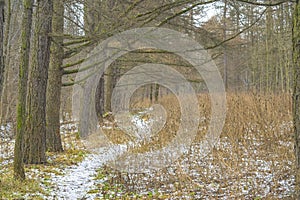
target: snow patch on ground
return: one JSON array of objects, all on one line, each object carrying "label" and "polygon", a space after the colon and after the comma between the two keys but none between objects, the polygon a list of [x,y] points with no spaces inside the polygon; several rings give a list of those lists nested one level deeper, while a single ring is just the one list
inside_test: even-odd
[{"label": "snow patch on ground", "polygon": [[[196,181],[200,191],[195,193],[195,197],[203,198],[209,196],[203,196],[204,192],[213,197],[221,199],[225,199],[232,196],[228,193],[231,188],[238,186],[243,197],[255,197],[256,193],[263,197],[270,193],[276,194],[278,198],[288,197],[294,191],[294,179],[291,167],[294,164],[289,160],[280,160],[272,162],[264,157],[259,158],[255,156],[261,145],[260,139],[251,137],[249,140],[253,146],[247,149],[240,142],[240,167],[244,169],[241,174],[231,173],[222,173],[222,163],[215,163],[212,155],[208,155],[205,159],[200,159],[197,155],[201,155],[201,151],[196,144],[191,146],[189,154],[184,157],[180,164],[181,169],[191,178]],[[99,180],[95,180],[97,170],[109,162],[113,161],[127,151],[127,145],[115,145],[110,144],[100,148],[94,149],[93,153],[87,155],[83,161],[60,171],[62,175],[51,174],[50,182],[55,186],[50,188],[45,185],[41,185],[51,194],[44,199],[94,199],[97,194],[86,194],[92,189],[94,189]],[[11,124],[0,127],[0,142],[3,142],[0,146],[0,174],[3,167],[12,161],[14,142],[10,137],[8,133],[12,132]],[[153,121],[133,115],[132,120],[138,130],[145,129],[145,133],[149,132],[149,127]],[[74,133],[78,131],[78,126],[74,123],[61,125],[62,136],[70,131]],[[142,178],[136,183],[138,187],[142,187],[154,178],[160,179],[159,182],[163,182],[164,178],[154,177],[152,173]],[[218,150],[229,150],[233,148],[229,138],[223,137],[219,143]],[[176,183],[172,183],[158,189],[163,193],[168,193],[168,191],[176,193]],[[283,141],[279,140],[277,145],[292,149],[293,143],[290,141]],[[170,166],[168,175],[175,175],[176,166]],[[292,124],[288,122],[282,125],[281,129],[289,130]],[[283,162],[286,167],[276,171],[272,170],[278,165],[282,165]],[[228,186],[222,185],[223,181],[232,184]],[[256,127],[250,127],[250,131],[256,131]],[[201,176],[207,178],[200,181]],[[141,193],[148,192],[141,189]],[[36,174],[40,173],[37,169]],[[140,113],[141,116],[145,113]],[[146,137],[141,138],[146,140]],[[275,189],[277,191],[270,191]]]},{"label": "snow patch on ground", "polygon": [[95,183],[94,178],[96,174],[96,170],[105,164],[105,163],[114,159],[119,155],[121,155],[127,149],[121,145],[115,145],[97,149],[98,153],[90,154],[80,163],[78,165],[72,166],[63,171],[65,175],[61,176],[52,176],[51,181],[56,185],[53,191],[51,192],[50,197],[62,199],[86,199],[85,195],[91,188]]}]

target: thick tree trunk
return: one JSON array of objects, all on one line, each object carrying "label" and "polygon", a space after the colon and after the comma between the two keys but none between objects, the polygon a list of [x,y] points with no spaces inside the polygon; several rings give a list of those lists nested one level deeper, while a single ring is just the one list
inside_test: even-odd
[{"label": "thick tree trunk", "polygon": [[38,0],[35,33],[35,45],[33,51],[33,59],[29,82],[27,106],[28,110],[28,114],[26,124],[26,130],[25,149],[24,162],[32,164],[40,164],[46,162],[46,158],[45,154],[46,148],[46,92],[48,73],[49,62],[50,52],[50,38],[49,33],[51,32],[52,12],[52,0]]},{"label": "thick tree trunk", "polygon": [[[7,111],[9,107],[8,104],[8,89],[7,85],[8,75],[8,68],[10,60],[10,58],[8,55],[8,54],[10,51],[11,46],[8,42],[10,37],[10,33],[11,15],[11,0],[7,0],[7,2],[5,6],[6,8],[6,20],[4,38],[4,45],[3,49],[4,53],[4,65],[5,67],[3,75],[1,78],[3,78],[2,83],[3,84],[2,89],[1,97],[0,102],[0,123],[6,123],[7,121]],[[1,83],[1,79],[0,81]]]},{"label": "thick tree trunk", "polygon": [[48,78],[47,91],[46,121],[47,127],[47,132],[46,136],[47,140],[47,150],[55,152],[63,151],[61,140],[60,131],[60,120],[59,116],[61,91],[62,83],[62,68],[64,51],[63,48],[63,42],[64,20],[63,16],[64,14],[64,5],[63,1],[59,0],[53,0],[53,12],[52,27],[53,41],[51,45],[51,50],[49,70]]},{"label": "thick tree trunk", "polygon": [[299,0],[297,0],[295,6],[294,14],[293,31],[293,48],[294,70],[294,82],[293,103],[293,119],[294,123],[295,139],[295,145],[296,167],[296,198],[299,199],[300,197],[300,4]]},{"label": "thick tree trunk", "polygon": [[29,63],[30,41],[32,21],[32,14],[33,0],[23,0],[24,6],[22,25],[22,31],[21,38],[22,36],[21,49],[21,55],[19,69],[18,95],[17,114],[17,123],[16,136],[14,152],[14,177],[17,179],[25,179],[25,176],[23,164],[23,142],[25,126],[26,112],[26,103],[27,87],[28,73]]},{"label": "thick tree trunk", "polygon": [[1,98],[4,79],[4,57],[3,52],[4,44],[3,46],[4,37],[3,33],[4,27],[4,0],[0,0],[0,98]]}]

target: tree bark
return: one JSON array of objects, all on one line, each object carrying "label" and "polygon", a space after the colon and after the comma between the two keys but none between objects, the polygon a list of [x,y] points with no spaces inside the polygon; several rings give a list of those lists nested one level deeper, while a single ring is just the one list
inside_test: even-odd
[{"label": "tree bark", "polygon": [[11,11],[11,0],[7,0],[6,7],[6,23],[5,28],[3,49],[4,59],[4,66],[6,66],[4,70],[3,75],[1,78],[3,82],[2,83],[2,92],[0,96],[1,97],[0,102],[0,123],[6,123],[7,121],[7,112],[4,112],[9,108],[8,103],[8,99],[7,95],[8,91],[7,85],[8,77],[8,68],[10,59],[8,55],[8,54],[10,51],[11,46],[8,42],[10,37],[10,32],[11,16],[12,12]]},{"label": "tree bark", "polygon": [[33,0],[23,0],[24,8],[23,14],[21,40],[22,38],[21,47],[21,55],[19,69],[18,93],[17,116],[17,124],[15,144],[14,153],[14,161],[13,165],[14,169],[14,177],[21,180],[25,179],[25,175],[23,163],[23,143],[25,126],[26,112],[26,103],[27,87],[28,73],[29,63],[30,41],[32,21],[33,5]]},{"label": "tree bark", "polygon": [[96,94],[95,101],[95,105],[97,116],[99,121],[102,122],[103,119],[102,119],[105,112],[104,111],[104,96],[105,98],[104,91],[104,75],[101,76],[103,77],[101,77],[97,86],[96,92],[95,96]]},{"label": "tree bark", "polygon": [[62,68],[64,51],[63,48],[63,43],[64,21],[64,1],[58,0],[53,0],[53,10],[52,27],[53,41],[51,45],[51,50],[49,70],[48,76],[47,93],[46,117],[47,131],[46,137],[47,139],[47,150],[55,152],[63,151],[61,140],[60,131],[60,118],[59,114],[60,108],[60,102],[62,82]]},{"label": "tree bark", "polygon": [[0,0],[0,98],[1,98],[4,79],[4,56],[3,51],[4,47],[3,43],[4,39],[3,29],[4,31],[4,0]]},{"label": "tree bark", "polygon": [[[226,43],[224,46],[223,55],[224,53],[223,58],[223,64],[224,70],[223,68],[224,74],[224,79],[223,77],[224,81],[225,89],[228,89],[228,73],[227,75],[228,69],[227,70],[228,66],[227,51]],[[227,38],[227,20],[226,22],[227,18],[227,0],[225,0],[224,3],[223,20],[223,40],[225,41]]]},{"label": "tree bark", "polygon": [[293,102],[293,120],[294,124],[295,140],[295,145],[296,167],[296,183],[295,187],[296,199],[300,199],[300,4],[299,0],[297,0],[295,6],[294,14],[293,31],[292,30],[293,36],[293,50],[294,72],[294,81]]},{"label": "tree bark", "polygon": [[9,65],[11,60],[10,55],[12,45],[9,42],[9,41],[11,37],[11,27],[12,9],[11,4],[11,0],[7,0],[6,3],[5,8],[6,12],[5,21],[4,44],[3,50],[4,58],[4,65],[5,67],[3,76],[3,85],[1,97],[0,112],[0,123],[7,123],[9,110],[10,110],[10,106],[9,105],[10,103],[8,95],[9,90],[8,83]]},{"label": "tree bark", "polygon": [[50,38],[49,33],[51,33],[52,11],[52,0],[39,0],[37,6],[37,10],[35,32],[35,45],[33,50],[32,63],[32,67],[30,73],[27,104],[28,113],[27,117],[25,135],[26,133],[25,144],[25,149],[24,162],[31,164],[41,164],[46,162],[46,158],[45,154],[46,148],[46,92],[48,73],[49,62],[50,52]]},{"label": "tree bark", "polygon": [[104,99],[105,107],[104,109],[105,113],[112,111],[111,110],[111,100],[113,88],[113,77],[116,75],[112,72],[114,72],[111,65],[106,70],[106,72],[105,72],[107,75],[104,80],[105,82],[104,91],[105,89],[105,101]]}]

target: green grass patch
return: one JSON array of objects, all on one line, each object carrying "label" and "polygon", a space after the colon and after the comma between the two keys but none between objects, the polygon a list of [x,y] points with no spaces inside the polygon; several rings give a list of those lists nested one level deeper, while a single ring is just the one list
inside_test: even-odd
[{"label": "green grass patch", "polygon": [[50,156],[55,155],[53,160],[51,164],[56,165],[73,165],[83,161],[84,158],[89,152],[85,150],[79,149],[68,149],[61,153],[56,154],[50,153],[49,154]]},{"label": "green grass patch", "polygon": [[31,194],[30,197],[26,198],[27,199],[44,199],[43,196],[46,195],[42,188],[41,188],[38,180],[31,179],[27,179],[24,181],[15,180],[13,177],[12,168],[10,168],[7,173],[1,175],[0,180],[0,199],[26,199],[23,197],[27,194]]}]

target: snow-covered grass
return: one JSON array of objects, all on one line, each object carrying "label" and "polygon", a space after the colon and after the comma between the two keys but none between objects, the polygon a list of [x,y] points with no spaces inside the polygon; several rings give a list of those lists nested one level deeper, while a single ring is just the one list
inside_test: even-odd
[{"label": "snow-covered grass", "polygon": [[[255,146],[251,151],[240,142],[239,155],[235,152],[231,152],[232,143],[226,138],[221,138],[219,149],[214,149],[213,153],[204,158],[199,157],[200,153],[199,145],[195,144],[191,147],[190,152],[184,155],[176,162],[172,165],[162,170],[150,173],[141,173],[132,174],[122,173],[107,166],[99,168],[101,173],[96,176],[97,180],[94,185],[90,190],[93,195],[102,198],[109,196],[111,198],[118,196],[127,196],[132,197],[137,196],[148,196],[150,193],[156,197],[178,199],[183,196],[192,199],[217,199],[240,198],[244,199],[267,198],[287,198],[292,196],[294,187],[293,162],[290,158],[276,160],[282,156],[268,152],[258,153],[257,149],[262,148],[266,145],[263,141]],[[286,150],[286,146],[280,146],[276,145],[278,149]]]},{"label": "snow-covered grass", "polygon": [[[202,115],[200,122],[199,133],[189,152],[183,155],[172,165],[161,170],[150,173],[139,173],[131,174],[119,172],[108,165],[100,169],[102,176],[97,175],[98,183],[89,191],[100,198],[108,197],[112,198],[128,196],[132,198],[136,196],[164,198],[179,199],[183,197],[193,199],[231,199],[292,198],[294,190],[294,167],[295,161],[293,149],[293,130],[291,120],[291,104],[289,95],[260,96],[242,94],[238,95],[228,95],[228,113],[225,126],[220,140],[218,144],[209,155],[202,159],[201,155],[200,142],[207,129],[207,122],[209,118],[210,108],[205,96],[200,98],[200,104]],[[178,119],[178,108],[173,105],[175,101],[162,102],[171,118],[166,124],[166,128],[160,132],[161,139],[170,141],[173,131],[179,126],[171,119]],[[144,152],[147,148],[149,144],[129,150],[135,152]],[[164,142],[166,141],[156,140],[155,143]]]},{"label": "snow-covered grass", "polygon": [[[132,121],[136,128],[137,133],[131,133],[138,139],[130,138],[123,134],[113,120],[107,121],[102,126],[104,135],[90,138],[97,144],[92,146],[89,141],[80,141],[76,123],[64,123],[61,128],[65,148],[66,152],[59,154],[49,154],[49,164],[44,166],[26,166],[27,176],[30,181],[29,185],[39,183],[41,187],[16,194],[10,194],[16,197],[23,195],[35,195],[45,199],[155,199],[262,199],[293,198],[294,186],[294,172],[293,131],[291,119],[291,109],[290,96],[286,95],[259,96],[228,94],[228,112],[225,126],[218,144],[208,156],[201,158],[200,142],[206,132],[210,113],[209,97],[203,95],[199,97],[199,104],[201,115],[198,135],[189,150],[171,165],[160,170],[147,173],[132,173],[120,172],[110,166],[109,162],[127,152],[142,152],[160,148],[166,145],[174,136],[178,127],[179,107],[173,97],[162,99],[160,103],[165,107],[167,115],[167,120],[163,129],[157,134],[146,138],[140,133],[147,133],[160,118],[156,118],[151,114],[150,103],[135,103],[134,106],[140,111],[132,113]],[[13,141],[8,139],[1,146],[1,173],[11,174],[11,161]],[[1,176],[0,184],[8,184],[6,180],[1,182]],[[86,147],[90,147],[87,152]],[[2,193],[0,197],[4,198]]]}]

